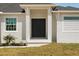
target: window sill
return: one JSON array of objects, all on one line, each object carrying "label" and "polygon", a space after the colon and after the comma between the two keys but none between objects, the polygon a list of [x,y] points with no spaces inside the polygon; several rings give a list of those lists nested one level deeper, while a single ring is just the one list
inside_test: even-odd
[{"label": "window sill", "polygon": [[7,32],[19,32],[17,31],[4,31]]}]

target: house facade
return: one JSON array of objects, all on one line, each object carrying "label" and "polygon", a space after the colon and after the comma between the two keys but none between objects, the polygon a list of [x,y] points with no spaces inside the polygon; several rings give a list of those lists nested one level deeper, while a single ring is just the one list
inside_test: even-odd
[{"label": "house facade", "polygon": [[44,4],[42,3],[34,4],[28,3],[26,4],[0,4],[0,8],[1,6],[0,11],[0,43],[5,43],[5,40],[3,38],[8,35],[13,35],[11,36],[15,37],[15,43],[19,43],[34,44],[46,44],[54,42],[61,43],[79,43],[79,9],[77,8],[71,7],[73,8],[69,7],[58,7],[57,5],[49,3]]}]

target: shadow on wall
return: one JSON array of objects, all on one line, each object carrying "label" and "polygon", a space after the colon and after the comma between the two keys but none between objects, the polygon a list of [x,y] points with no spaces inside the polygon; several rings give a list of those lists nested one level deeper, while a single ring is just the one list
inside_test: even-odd
[{"label": "shadow on wall", "polygon": [[57,23],[56,14],[53,13],[52,16],[52,42],[57,42]]}]

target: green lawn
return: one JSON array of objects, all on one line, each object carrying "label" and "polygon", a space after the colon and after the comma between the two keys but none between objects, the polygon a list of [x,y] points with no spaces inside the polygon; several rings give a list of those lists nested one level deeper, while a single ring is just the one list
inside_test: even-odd
[{"label": "green lawn", "polygon": [[63,55],[67,56],[68,54],[68,56],[77,55],[79,56],[79,44],[60,44],[53,43],[53,44],[46,45],[46,46],[38,47],[34,47],[30,48],[32,47],[27,48],[29,47],[25,48],[0,48],[0,55],[7,56],[11,56],[9,55],[14,56],[29,56],[27,55],[32,56],[65,56]]}]

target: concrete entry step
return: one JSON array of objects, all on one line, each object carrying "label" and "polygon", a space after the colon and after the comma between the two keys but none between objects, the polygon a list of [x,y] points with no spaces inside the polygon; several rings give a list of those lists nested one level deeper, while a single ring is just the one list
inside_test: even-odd
[{"label": "concrete entry step", "polygon": [[27,47],[40,47],[48,44],[27,44]]}]

